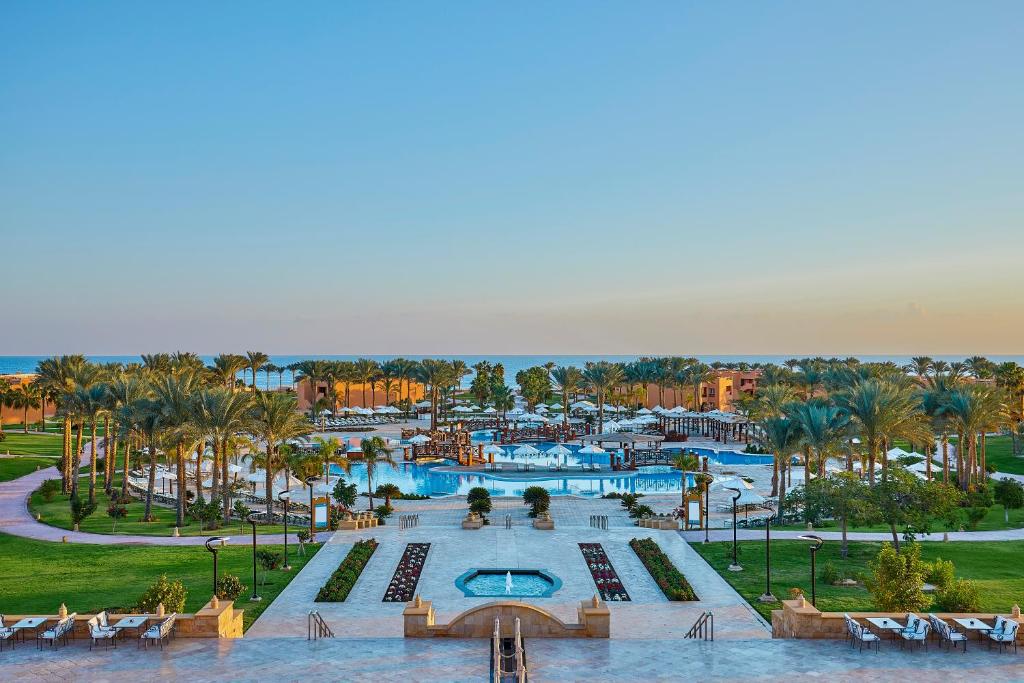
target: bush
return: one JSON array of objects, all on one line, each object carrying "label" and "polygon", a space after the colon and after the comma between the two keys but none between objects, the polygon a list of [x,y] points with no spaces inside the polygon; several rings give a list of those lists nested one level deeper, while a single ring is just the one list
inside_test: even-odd
[{"label": "bush", "polygon": [[242,500],[235,500],[233,507],[233,511],[235,515],[239,520],[241,530],[242,526],[247,520],[252,511]]},{"label": "bush", "polygon": [[332,495],[336,503],[347,510],[355,505],[357,498],[357,486],[353,483],[347,483],[344,478],[339,478],[333,490]]},{"label": "bush", "polygon": [[477,500],[485,500],[490,501],[491,498],[490,493],[485,487],[472,487],[467,494],[467,503],[470,504]]},{"label": "bush", "polygon": [[167,613],[183,612],[188,593],[181,580],[169,581],[166,575],[162,575],[155,583],[151,585],[139,599],[138,604],[138,611],[146,613],[156,612],[158,605],[162,603]]},{"label": "bush", "polygon": [[256,555],[257,561],[261,568],[267,571],[277,569],[283,562],[283,554],[278,552],[265,549],[258,549]]},{"label": "bush", "polygon": [[296,531],[296,535],[301,545],[311,541],[312,535],[309,529],[304,527],[297,532]]},{"label": "bush", "polygon": [[95,512],[97,505],[93,502],[92,504],[76,495],[70,498],[70,515],[73,523],[76,527],[86,518]]},{"label": "bush", "polygon": [[107,515],[113,520],[112,531],[116,531],[116,524],[119,519],[122,519],[127,516],[127,508],[114,500],[114,501],[110,503],[107,509]]},{"label": "bush", "polygon": [[957,579],[936,594],[937,605],[942,611],[955,613],[976,612],[980,611],[980,602],[979,589],[976,582],[964,579]]},{"label": "bush", "polygon": [[243,585],[238,577],[230,574],[226,574],[219,577],[216,586],[216,594],[219,599],[234,600],[248,588]]},{"label": "bush", "polygon": [[641,560],[654,580],[667,598],[673,601],[695,601],[699,599],[687,580],[653,539],[647,538],[639,539],[635,538],[630,541],[630,546]]},{"label": "bush", "polygon": [[980,524],[988,514],[988,507],[970,507],[966,509],[968,527],[972,530],[976,530]]},{"label": "bush", "polygon": [[352,548],[316,596],[315,602],[340,602],[345,600],[378,545],[375,539],[357,541]]},{"label": "bush", "polygon": [[470,511],[478,514],[484,516],[492,511],[492,504],[490,498],[486,499],[478,499],[471,502],[469,506]]},{"label": "bush", "polygon": [[629,514],[631,518],[642,519],[652,517],[654,513],[653,509],[646,505],[634,505]]},{"label": "bush", "polygon": [[817,577],[824,583],[828,585],[832,585],[837,584],[845,578],[842,573],[832,561],[827,561],[822,564]]},{"label": "bush", "polygon": [[866,582],[867,588],[872,595],[877,609],[884,612],[900,612],[917,611],[926,609],[930,601],[922,590],[927,567],[920,559],[920,547],[915,543],[907,543],[901,552],[897,552],[893,546],[887,543],[880,550],[875,561],[869,563],[872,572]]},{"label": "bush", "polygon": [[380,524],[385,524],[387,519],[393,514],[394,510],[392,506],[388,505],[378,506],[374,509],[374,514],[379,521]]},{"label": "bush", "polygon": [[47,479],[39,487],[37,491],[45,502],[51,502],[60,491],[61,493],[62,487],[60,480],[52,479]]},{"label": "bush", "polygon": [[620,503],[622,507],[631,512],[636,507],[638,498],[635,494],[627,493],[621,496],[621,501]]},{"label": "bush", "polygon": [[953,583],[955,569],[954,564],[950,561],[945,561],[938,557],[932,564],[926,564],[927,571],[925,580],[929,583],[935,586],[940,590],[946,589]]},{"label": "bush", "polygon": [[531,486],[526,488],[523,494],[524,504],[531,506],[530,517],[536,517],[540,514],[548,511],[550,506],[550,495],[547,490],[539,486]]}]

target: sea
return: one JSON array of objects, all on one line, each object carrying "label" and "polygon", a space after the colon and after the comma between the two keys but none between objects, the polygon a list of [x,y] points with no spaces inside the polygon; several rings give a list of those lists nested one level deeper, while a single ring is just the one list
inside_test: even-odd
[{"label": "sea", "polygon": [[[553,361],[556,365],[584,367],[587,362],[605,361],[616,362],[630,362],[648,354],[631,355],[432,355],[428,356],[406,355],[400,356],[413,360],[420,360],[424,358],[460,359],[470,367],[482,360],[504,365],[506,383],[514,387],[516,372]],[[380,362],[399,357],[395,355],[332,355],[299,354],[295,355],[270,355],[270,362],[282,367],[304,360],[312,359],[335,360],[355,360],[359,358],[369,358]],[[785,360],[802,355],[694,355],[698,360],[709,364],[715,361],[782,364]],[[39,362],[50,356],[0,356],[0,374],[35,372]],[[841,358],[854,356],[865,362],[893,362],[903,366],[911,361],[911,355],[881,355],[833,354]],[[137,355],[98,355],[86,357],[91,361],[102,363],[139,363],[141,357]],[[282,378],[273,372],[269,378],[269,387],[276,388],[281,381],[287,386],[293,381],[292,372],[286,371]],[[989,360],[998,363],[1010,361],[1024,365],[1024,355],[989,355]],[[935,360],[962,361],[967,356],[947,355],[934,355]],[[267,373],[259,372],[256,383],[262,388],[268,387]],[[204,362],[212,364],[213,355],[200,355]],[[463,379],[463,386],[468,386],[472,376]]]}]

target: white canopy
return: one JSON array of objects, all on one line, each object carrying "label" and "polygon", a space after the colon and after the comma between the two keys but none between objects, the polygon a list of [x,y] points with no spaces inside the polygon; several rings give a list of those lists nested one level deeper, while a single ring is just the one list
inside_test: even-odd
[{"label": "white canopy", "polygon": [[430,437],[423,434],[422,434],[411,437],[409,440],[410,443],[415,444],[421,444],[426,443],[431,441]]},{"label": "white canopy", "polygon": [[397,414],[401,412],[400,410],[392,406],[384,406],[375,411],[379,414]]},{"label": "white canopy", "polygon": [[320,412],[320,416],[330,416],[334,414],[329,410],[325,409]]},{"label": "white canopy", "polygon": [[911,455],[911,454],[898,447],[894,447],[887,452],[887,457],[890,459],[894,459],[905,456]]},{"label": "white canopy", "polygon": [[564,456],[572,454],[572,451],[561,444],[557,444],[543,452],[547,455],[558,456]]},{"label": "white canopy", "polygon": [[592,443],[580,449],[577,453],[586,454],[597,454],[606,453],[606,450]]},{"label": "white canopy", "polygon": [[464,413],[469,413],[474,411],[469,407],[460,405],[453,408],[453,412]]},{"label": "white canopy", "polygon": [[595,408],[594,404],[589,401],[584,400],[580,401],[577,401],[569,405],[571,409],[580,409]]},{"label": "white canopy", "polygon": [[648,409],[645,407],[640,409],[637,413],[639,415],[650,415],[652,414],[652,410]]},{"label": "white canopy", "polygon": [[603,431],[608,432],[614,432],[619,430],[623,426],[619,423],[614,420],[608,420],[603,423]]},{"label": "white canopy", "polygon": [[489,406],[483,410],[483,413],[488,414],[494,414],[497,412],[495,408]]},{"label": "white canopy", "polygon": [[499,446],[495,444],[491,444],[484,447],[481,451],[485,454],[501,455],[505,455],[505,450]]},{"label": "white canopy", "polygon": [[430,408],[432,405],[430,401],[429,400],[425,400],[419,402],[415,404],[415,407],[422,408]]},{"label": "white canopy", "polygon": [[524,444],[513,451],[513,455],[518,457],[521,456],[532,456],[539,455],[540,451],[534,447],[528,444]]}]

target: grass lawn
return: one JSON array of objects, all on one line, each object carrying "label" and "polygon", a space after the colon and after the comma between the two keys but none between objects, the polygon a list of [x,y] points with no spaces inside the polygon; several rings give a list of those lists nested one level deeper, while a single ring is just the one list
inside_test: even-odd
[{"label": "grass lawn", "polygon": [[[954,562],[957,577],[975,580],[979,585],[982,611],[1008,613],[1013,604],[1019,603],[1024,595],[1024,575],[1018,568],[1020,558],[1024,556],[1024,541],[922,543],[922,558],[929,561],[939,557]],[[692,545],[761,615],[770,620],[770,611],[781,608],[779,604],[764,605],[756,601],[765,589],[765,546],[763,542],[745,541],[740,543],[740,563],[745,569],[741,572],[729,572],[727,568],[731,562],[732,542],[720,542]],[[778,599],[789,599],[789,588],[798,587],[810,598],[810,572],[809,543],[804,541],[781,540],[772,542],[772,592]],[[854,577],[868,572],[868,562],[876,556],[882,544],[873,542],[853,542],[849,544],[849,556],[844,560],[840,558],[839,542],[825,542],[817,557],[817,568],[830,561],[846,574]],[[864,587],[843,587],[824,585],[819,578],[816,589],[818,607],[823,611],[870,611],[875,609],[871,596]]]},{"label": "grass lawn", "polygon": [[57,459],[49,457],[21,456],[16,456],[12,457],[0,457],[0,482],[13,480],[35,471],[39,467],[44,469],[53,466],[57,463]]},{"label": "grass lawn", "polygon": [[[1009,511],[1009,524],[1005,523],[1004,508],[997,504],[989,508],[986,517],[982,519],[975,529],[971,529],[967,524],[967,518],[966,511],[961,511],[962,524],[964,531],[987,531],[1013,529],[1024,527],[1024,508]],[[889,526],[882,524],[859,526],[850,526],[847,531],[854,532],[878,532],[889,533]],[[831,520],[827,520],[814,527],[817,529],[839,531],[839,524]],[[783,530],[803,531],[807,528],[805,524],[790,525],[774,527]],[[931,530],[932,534],[942,534],[945,529],[942,523],[934,523]],[[897,531],[902,534],[902,529]]]},{"label": "grass lawn", "polygon": [[[184,547],[67,544],[49,543],[0,534],[0,557],[4,558],[4,570],[0,574],[0,612],[10,614],[55,614],[61,603],[65,603],[70,611],[93,613],[106,608],[119,610],[132,607],[145,590],[162,574],[183,581],[188,591],[185,612],[194,612],[210,600],[212,584],[212,557],[202,546]],[[238,600],[238,606],[245,609],[244,624],[246,629],[286,586],[320,546],[307,546],[306,557],[296,556],[294,547],[289,547],[289,560],[293,568],[289,573],[277,570],[266,573],[265,583],[257,588],[264,601],[253,603],[248,601],[252,586],[252,549],[237,538],[221,550],[218,557],[218,572],[237,575],[248,588]],[[265,546],[280,553],[282,546]]]},{"label": "grass lawn", "polygon": [[[97,475],[97,510],[80,524],[80,531],[101,534],[130,534],[148,536],[171,536],[175,525],[176,514],[174,509],[154,504],[152,509],[156,522],[142,522],[145,506],[144,500],[133,499],[127,506],[127,516],[119,520],[114,528],[112,519],[106,513],[111,501],[102,490],[102,469]],[[72,529],[68,496],[58,495],[48,502],[39,494],[34,492],[30,498],[29,510],[34,514],[39,513],[41,522],[65,529]],[[244,529],[237,522],[215,531],[200,529],[199,523],[186,518],[186,525],[179,530],[182,536],[197,536],[224,533],[232,534],[251,533],[251,526],[245,524]],[[283,525],[258,525],[257,534],[283,533]],[[79,484],[81,496],[86,496],[88,489],[88,477],[82,477]],[[121,476],[119,472],[115,477],[115,489],[120,490]],[[289,532],[294,533],[298,527],[289,524]]]},{"label": "grass lawn", "polygon": [[59,457],[62,455],[63,443],[62,435],[56,434],[26,434],[10,431],[5,427],[5,439],[0,442],[0,452],[21,455],[46,455]]},{"label": "grass lawn", "polygon": [[[1012,440],[1010,436],[986,437],[986,464],[995,467],[996,471],[1014,474],[1024,474],[1024,456],[1015,456],[1012,452]],[[958,441],[954,438],[950,440],[954,445]],[[980,445],[977,455],[980,459]]]}]

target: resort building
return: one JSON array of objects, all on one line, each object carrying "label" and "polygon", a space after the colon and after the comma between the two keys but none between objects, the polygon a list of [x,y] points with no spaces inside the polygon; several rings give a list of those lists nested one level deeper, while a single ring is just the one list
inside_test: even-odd
[{"label": "resort building", "polygon": [[[38,376],[33,373],[0,374],[0,382],[7,387],[19,387],[30,383]],[[0,411],[2,415],[0,422],[5,425],[14,424],[21,424],[25,418],[25,413],[23,409],[15,409],[4,405]],[[48,402],[43,406],[36,408],[29,408],[28,413],[28,423],[38,422],[41,418],[41,414],[45,411],[45,417],[49,418],[55,415],[56,407],[52,402]]]},{"label": "resort building", "polygon": [[[425,386],[417,382],[396,382],[389,392],[386,392],[380,381],[372,383],[362,383],[354,382],[347,384],[340,381],[335,383],[334,393],[339,406],[371,408],[408,398],[414,403],[425,398]],[[299,410],[308,411],[313,403],[321,399],[328,400],[328,383],[318,382],[314,390],[307,379],[297,382],[296,389]]]},{"label": "resort building", "polygon": [[734,403],[742,394],[753,395],[756,391],[761,375],[761,370],[740,371],[723,369],[714,371],[711,380],[701,384],[699,395],[701,400],[698,406],[694,406],[694,393],[692,387],[665,387],[663,392],[654,383],[646,385],[646,407],[650,409],[658,405],[666,407],[683,406],[704,412],[712,410],[718,410],[732,413],[735,407]]}]

